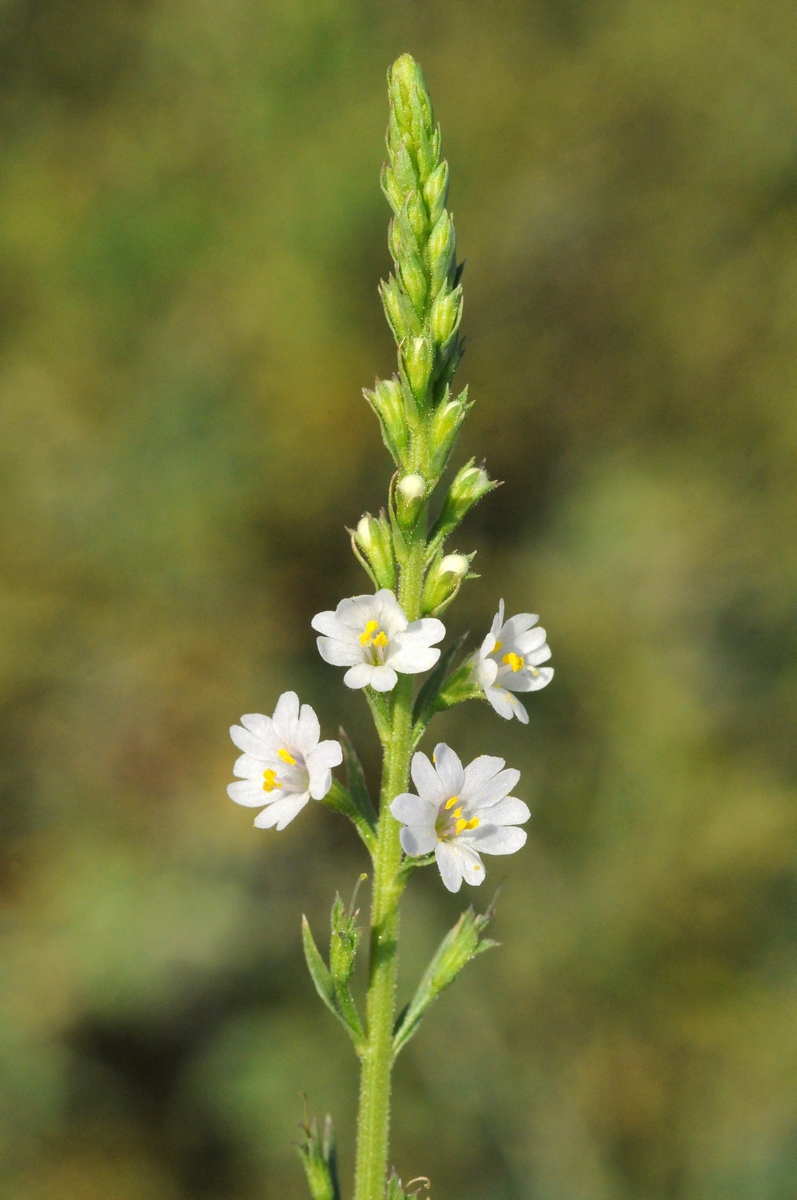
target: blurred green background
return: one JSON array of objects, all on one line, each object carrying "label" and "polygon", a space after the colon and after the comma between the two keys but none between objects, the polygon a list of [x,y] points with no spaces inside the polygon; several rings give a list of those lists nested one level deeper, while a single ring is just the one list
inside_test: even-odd
[{"label": "blurred green background", "polygon": [[[333,890],[348,892],[365,861],[351,829],[315,804],[281,835],[258,832],[224,794],[236,753],[226,731],[243,711],[269,711],[288,686],[317,707],[327,737],[344,721],[375,781],[379,763],[364,704],[316,654],[310,616],[367,587],[342,528],[382,502],[390,469],[360,389],[395,366],[375,287],[389,269],[386,204],[378,191],[389,62],[405,49],[420,58],[441,120],[465,277],[467,354],[459,375],[477,403],[456,457],[480,456],[506,485],[474,512],[457,543],[481,572],[446,621],[481,638],[502,594],[511,610],[540,611],[554,653],[555,683],[532,699],[528,729],[472,704],[438,722],[438,732],[464,753],[499,753],[524,770],[520,793],[534,809],[527,851],[491,864],[479,906],[503,883],[494,932],[504,946],[474,963],[429,1018],[397,1069],[393,1160],[404,1178],[429,1173],[435,1200],[791,1200],[797,1192],[797,90],[795,6],[782,0],[4,0],[0,6],[0,395],[2,455],[0,638],[3,923],[0,1034],[2,1196],[12,1200],[299,1200],[306,1192],[293,1145],[305,1090],[313,1113],[334,1112],[348,1186],[357,1074],[345,1037],[316,999],[300,958],[299,913],[306,910],[322,940]],[[413,882],[404,910],[403,997],[462,906],[429,871]]]}]

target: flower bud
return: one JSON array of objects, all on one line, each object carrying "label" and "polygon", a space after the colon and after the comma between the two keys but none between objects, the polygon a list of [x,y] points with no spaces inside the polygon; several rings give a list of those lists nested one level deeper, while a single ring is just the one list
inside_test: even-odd
[{"label": "flower bud", "polygon": [[385,588],[395,591],[396,581],[396,567],[392,531],[383,509],[377,519],[367,512],[360,520],[352,535],[353,549],[378,589]]},{"label": "flower bud", "polygon": [[431,232],[427,247],[428,260],[431,273],[431,294],[436,296],[441,286],[448,278],[454,265],[456,244],[456,239],[453,221],[445,209]]},{"label": "flower bud", "polygon": [[420,474],[408,474],[396,484],[396,493],[397,515],[400,525],[406,528],[413,525],[421,510],[426,494],[426,482]]},{"label": "flower bud", "polygon": [[449,171],[447,162],[443,161],[434,169],[424,185],[423,193],[429,213],[429,220],[432,226],[437,223],[445,207],[447,198],[449,177]]},{"label": "flower bud", "polygon": [[457,399],[444,399],[435,410],[431,425],[429,443],[431,462],[431,473],[435,478],[442,474],[463,422],[471,406],[467,401],[467,389],[466,387]]},{"label": "flower bud", "polygon": [[430,338],[416,337],[407,340],[402,347],[402,356],[408,380],[414,396],[420,404],[425,400],[434,362],[434,349]]},{"label": "flower bud", "polygon": [[405,460],[409,449],[409,431],[402,387],[396,378],[388,381],[377,381],[375,391],[363,390],[363,394],[379,419],[384,443],[398,467]]},{"label": "flower bud", "polygon": [[471,556],[455,553],[443,556],[438,553],[427,574],[423,591],[422,610],[425,615],[440,615],[454,599],[458,592],[462,582],[469,573]]},{"label": "flower bud", "polygon": [[431,332],[437,346],[441,346],[446,343],[459,326],[462,313],[462,290],[459,286],[451,292],[443,285],[432,306],[430,318]]},{"label": "flower bud", "polygon": [[428,229],[428,220],[426,208],[420,193],[414,190],[405,200],[407,220],[418,245],[423,243]]},{"label": "flower bud", "polygon": [[[336,894],[331,913],[330,947],[329,964],[333,983],[338,987],[347,985],[354,971],[356,952],[361,932],[356,923],[358,914],[356,910],[347,913],[339,894]],[[356,888],[354,900],[356,902]]]},{"label": "flower bud", "polygon": [[434,122],[431,102],[421,68],[409,54],[403,54],[390,68],[388,74],[389,98],[398,123],[403,133],[412,137],[418,125],[422,124],[431,130]]},{"label": "flower bud", "polygon": [[394,172],[388,164],[383,164],[380,179],[380,183],[383,193],[387,199],[395,215],[400,213],[403,202],[403,196],[400,189]]},{"label": "flower bud", "polygon": [[473,465],[473,459],[457,473],[451,484],[440,514],[431,532],[430,545],[439,545],[462,520],[467,513],[483,496],[498,486],[496,481],[491,480],[484,469]]},{"label": "flower bud", "polygon": [[421,323],[413,307],[398,281],[391,275],[387,282],[381,281],[379,290],[386,316],[396,340],[399,344],[407,338],[420,332],[421,328]]}]

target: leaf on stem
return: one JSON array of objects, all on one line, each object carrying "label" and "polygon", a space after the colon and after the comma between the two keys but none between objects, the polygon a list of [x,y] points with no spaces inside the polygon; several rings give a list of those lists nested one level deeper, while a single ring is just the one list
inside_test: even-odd
[{"label": "leaf on stem", "polygon": [[346,771],[348,788],[351,798],[360,814],[370,827],[375,830],[377,822],[377,814],[373,805],[361,763],[354,747],[344,729],[340,727],[339,732],[340,741],[342,746],[344,767]]},{"label": "leaf on stem", "polygon": [[328,1008],[347,1030],[351,1037],[358,1055],[363,1054],[364,1046],[362,1029],[358,1019],[355,1027],[340,1006],[336,987],[331,974],[315,943],[307,918],[303,914],[302,921],[302,937],[305,956],[309,972],[319,996]]},{"label": "leaf on stem", "polygon": [[364,813],[348,789],[337,780],[333,780],[330,790],[320,802],[333,811],[341,813],[349,818],[355,826],[361,838],[372,856],[375,851],[376,843],[375,823],[376,816],[372,808],[370,817]]},{"label": "leaf on stem", "polygon": [[414,1034],[429,1007],[473,957],[498,944],[494,940],[484,937],[483,932],[494,912],[492,903],[485,914],[476,914],[471,906],[465,911],[443,940],[419,984],[414,996],[397,1021],[393,1041],[393,1055],[394,1059]]}]

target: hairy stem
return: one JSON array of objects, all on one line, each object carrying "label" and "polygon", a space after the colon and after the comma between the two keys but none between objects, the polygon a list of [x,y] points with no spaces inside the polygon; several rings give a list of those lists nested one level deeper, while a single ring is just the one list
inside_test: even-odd
[{"label": "hairy stem", "polygon": [[[362,1062],[354,1200],[383,1200],[388,1162],[391,1078],[398,954],[400,884],[396,880],[402,857],[399,835],[400,826],[390,812],[392,799],[407,788],[412,741],[413,677],[403,674],[394,688],[390,739],[385,749],[372,896],[369,977],[366,1008],[367,1022],[367,1043]],[[417,619],[420,610],[425,544],[425,514],[414,529],[407,561],[402,571],[399,598],[409,620]]]}]

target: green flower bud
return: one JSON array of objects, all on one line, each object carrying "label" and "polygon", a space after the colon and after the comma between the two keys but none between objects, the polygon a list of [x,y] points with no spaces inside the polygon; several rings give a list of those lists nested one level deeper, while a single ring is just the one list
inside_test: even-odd
[{"label": "green flower bud", "polygon": [[363,394],[379,420],[384,443],[398,467],[405,461],[409,450],[409,430],[403,390],[398,380],[394,378],[389,381],[377,381],[375,391],[363,390]]},{"label": "green flower bud", "polygon": [[420,180],[406,144],[403,140],[399,144],[392,163],[397,184],[403,197],[420,188]]},{"label": "green flower bud", "polygon": [[425,479],[416,472],[405,476],[396,484],[395,495],[398,523],[404,528],[412,527],[415,523],[425,501],[427,486]]},{"label": "green flower bud", "polygon": [[413,191],[407,198],[405,203],[408,223],[416,240],[416,244],[421,244],[425,239],[429,227],[426,207],[420,193]]},{"label": "green flower bud", "polygon": [[431,460],[431,474],[438,478],[444,469],[455,442],[464,419],[472,406],[467,401],[467,389],[466,387],[457,399],[444,398],[435,410],[430,430],[429,445]]},{"label": "green flower bud", "polygon": [[424,199],[428,208],[429,220],[432,226],[436,225],[445,208],[447,199],[449,176],[448,162],[442,161],[429,176],[424,185],[423,190]]},{"label": "green flower bud", "polygon": [[455,261],[456,238],[453,222],[448,213],[444,210],[431,232],[427,246],[427,254],[431,275],[431,296],[436,296],[441,287],[451,274]]},{"label": "green flower bud", "polygon": [[413,394],[419,403],[424,402],[434,363],[434,348],[430,338],[416,337],[407,340],[401,348],[402,357],[407,376]]},{"label": "green flower bud", "polygon": [[418,126],[423,125],[431,132],[434,122],[432,106],[421,68],[409,54],[402,54],[388,71],[388,81],[390,102],[398,123],[403,133],[412,136],[416,133]]},{"label": "green flower bud", "polygon": [[380,183],[383,193],[391,206],[395,215],[400,213],[403,202],[403,197],[394,172],[388,164],[383,164],[380,179]]},{"label": "green flower bud", "polygon": [[377,519],[369,513],[364,514],[351,536],[354,552],[372,579],[377,589],[386,588],[395,591],[397,576],[392,529],[383,509]]},{"label": "green flower bud", "polygon": [[438,553],[428,571],[424,585],[422,605],[423,615],[439,616],[455,598],[463,581],[467,576],[470,569],[470,562],[473,557],[457,553],[445,555]]},{"label": "green flower bud", "polygon": [[432,305],[430,320],[431,330],[435,343],[439,346],[443,346],[456,331],[460,324],[462,313],[462,291],[461,286],[449,291],[444,284]]},{"label": "green flower bud", "polygon": [[438,547],[453,529],[457,527],[468,512],[483,496],[498,486],[497,481],[491,480],[483,468],[474,466],[472,458],[457,474],[451,484],[440,514],[431,532],[430,541],[430,549]]},{"label": "green flower bud", "polygon": [[387,320],[390,325],[397,343],[401,344],[406,338],[421,332],[422,325],[414,308],[395,276],[391,276],[387,282],[381,281],[379,290]]},{"label": "green flower bud", "polygon": [[354,909],[359,881],[348,913],[339,894],[336,894],[331,912],[330,949],[329,963],[331,976],[336,988],[346,987],[354,971],[356,953],[361,934],[361,930],[357,926],[358,911]]}]

